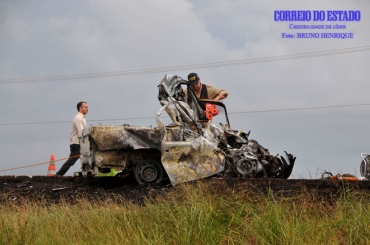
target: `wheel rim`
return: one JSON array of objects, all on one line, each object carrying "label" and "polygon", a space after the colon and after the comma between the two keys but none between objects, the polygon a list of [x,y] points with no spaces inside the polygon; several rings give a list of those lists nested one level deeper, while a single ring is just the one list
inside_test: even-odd
[{"label": "wheel rim", "polygon": [[135,170],[135,177],[138,183],[142,184],[153,183],[157,183],[161,182],[163,175],[163,171],[161,166],[158,162],[151,160],[146,160],[136,165]]},{"label": "wheel rim", "polygon": [[157,176],[157,169],[152,164],[148,163],[145,163],[141,165],[139,169],[139,174],[142,179],[147,182],[152,182]]},{"label": "wheel rim", "polygon": [[237,163],[236,165],[236,169],[239,174],[243,177],[247,177],[251,178],[255,177],[257,169],[257,162],[253,160],[240,159]]}]

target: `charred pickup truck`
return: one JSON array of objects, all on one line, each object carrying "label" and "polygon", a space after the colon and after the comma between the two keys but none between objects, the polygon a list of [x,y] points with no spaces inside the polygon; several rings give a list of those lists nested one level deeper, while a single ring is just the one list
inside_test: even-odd
[{"label": "charred pickup truck", "polygon": [[[124,125],[91,126],[80,132],[82,176],[95,175],[101,172],[108,172],[112,169],[119,170],[119,174],[132,173],[139,184],[156,183],[161,182],[164,176],[168,177],[173,185],[204,178],[215,175],[226,177],[251,178],[260,178],[264,177],[286,179],[291,175],[295,160],[292,154],[285,153],[285,157],[271,155],[268,150],[260,145],[257,141],[249,139],[249,134],[241,130],[235,130],[231,129],[225,105],[221,102],[209,100],[198,100],[188,85],[188,81],[174,75],[166,75],[159,85],[159,93],[158,98],[162,106],[156,114],[157,127],[148,127]],[[199,103],[206,103],[214,105],[224,111],[224,123],[215,124],[214,120],[209,120],[205,112],[201,107]],[[167,113],[172,122],[168,125],[164,124],[161,119],[162,112]],[[182,85],[188,88],[188,97],[186,101]]]}]

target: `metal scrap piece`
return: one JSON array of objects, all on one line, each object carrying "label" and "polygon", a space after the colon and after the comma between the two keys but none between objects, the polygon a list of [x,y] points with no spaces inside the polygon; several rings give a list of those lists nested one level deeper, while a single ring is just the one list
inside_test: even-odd
[{"label": "metal scrap piece", "polygon": [[160,144],[160,133],[157,128],[147,127],[128,126],[116,125],[109,125],[107,126],[98,126],[90,127],[90,135],[95,142],[99,150],[103,151],[107,150],[120,149],[147,149],[158,148]]},{"label": "metal scrap piece", "polygon": [[214,144],[201,136],[190,142],[162,142],[162,146],[161,150],[162,156],[162,163],[169,177],[172,184],[175,185],[181,183],[200,179],[214,175],[224,170],[225,164],[225,156],[221,153],[216,151]]}]

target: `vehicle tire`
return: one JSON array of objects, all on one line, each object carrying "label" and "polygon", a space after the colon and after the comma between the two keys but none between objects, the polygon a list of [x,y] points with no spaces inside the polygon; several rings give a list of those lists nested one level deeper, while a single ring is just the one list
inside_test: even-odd
[{"label": "vehicle tire", "polygon": [[255,160],[243,159],[239,159],[236,164],[236,171],[238,175],[244,178],[255,178],[258,173],[258,162]]},{"label": "vehicle tire", "polygon": [[161,164],[156,161],[152,160],[144,160],[135,166],[134,173],[136,181],[140,184],[160,183],[162,181],[163,175],[163,169],[161,165]]}]

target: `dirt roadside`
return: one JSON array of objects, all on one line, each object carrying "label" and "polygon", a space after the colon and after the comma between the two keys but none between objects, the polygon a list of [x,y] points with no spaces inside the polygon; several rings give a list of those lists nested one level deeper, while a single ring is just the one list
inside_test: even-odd
[{"label": "dirt roadside", "polygon": [[[82,198],[94,200],[121,202],[127,201],[135,203],[143,203],[145,199],[154,198],[172,191],[176,191],[177,186],[173,187],[167,179],[160,184],[150,185],[139,185],[130,177],[125,179],[114,177],[95,177],[91,178],[71,177],[21,176],[0,176],[0,203],[22,203],[26,201],[40,201],[52,203],[58,203],[63,202],[72,204]],[[351,190],[363,193],[370,193],[370,181],[343,182],[339,181],[292,179],[287,180],[273,179],[231,179],[217,178],[213,177],[189,184],[207,183],[214,189],[220,191],[227,189],[231,189],[239,192],[246,191],[254,191],[266,194],[270,193],[277,197],[282,196],[298,196],[307,193],[319,200],[332,201],[340,196],[345,191]]]}]

